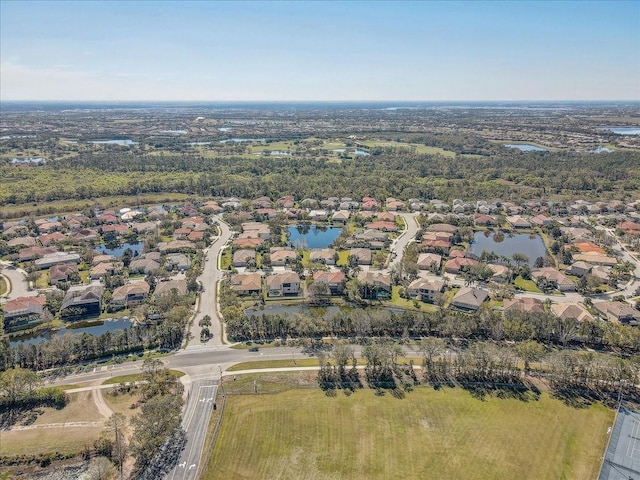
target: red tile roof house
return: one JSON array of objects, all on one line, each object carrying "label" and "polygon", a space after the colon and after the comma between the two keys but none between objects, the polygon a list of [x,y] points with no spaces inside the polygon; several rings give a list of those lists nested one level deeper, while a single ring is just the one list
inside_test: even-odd
[{"label": "red tile roof house", "polygon": [[447,254],[451,246],[450,241],[446,240],[438,240],[435,239],[431,240],[424,240],[419,244],[419,248],[424,251],[429,251],[442,253]]},{"label": "red tile roof house", "polygon": [[112,295],[111,304],[112,306],[123,307],[140,304],[148,297],[150,290],[149,284],[145,281],[140,281],[124,285],[115,289]]},{"label": "red tile roof house", "polygon": [[366,200],[368,201],[363,201],[362,207],[361,207],[363,211],[369,211],[378,210],[380,209],[380,205],[377,201],[373,200]]},{"label": "red tile roof house", "polygon": [[344,273],[340,271],[333,272],[323,271],[316,271],[313,276],[313,282],[325,282],[327,285],[332,296],[333,295],[341,295],[344,290],[344,286],[346,279],[346,277]]},{"label": "red tile roof house", "polygon": [[347,210],[338,210],[333,213],[332,217],[332,221],[334,222],[341,223],[345,224],[344,223],[348,222],[350,216],[350,212]]},{"label": "red tile roof house", "polygon": [[162,254],[166,253],[175,252],[194,252],[197,250],[196,245],[192,242],[185,240],[174,240],[167,243],[159,243],[158,248]]},{"label": "red tile roof house", "polygon": [[377,214],[377,219],[378,221],[389,222],[395,223],[395,214],[391,212],[381,212]]},{"label": "red tile roof house", "polygon": [[86,287],[73,287],[68,290],[64,297],[61,309],[61,315],[63,319],[77,320],[88,315],[100,315],[102,304],[102,297],[105,290],[103,286],[95,285],[91,285]]},{"label": "red tile roof house", "polygon": [[115,234],[120,236],[125,235],[129,232],[129,227],[126,225],[116,224],[114,225],[104,225],[102,228],[101,226],[103,234],[105,233],[114,232]]},{"label": "red tile roof house", "polygon": [[7,244],[9,247],[22,246],[31,247],[36,246],[37,242],[36,237],[25,236],[21,237],[14,238],[8,241]]},{"label": "red tile roof house", "polygon": [[230,288],[235,291],[239,295],[243,295],[243,296],[255,294],[260,295],[262,292],[262,277],[260,273],[252,273],[250,274],[238,274],[230,276]]},{"label": "red tile roof house", "polygon": [[136,273],[145,274],[156,273],[160,268],[160,264],[155,259],[144,257],[146,258],[137,258],[131,261],[128,268],[130,273]]},{"label": "red tile roof house", "polygon": [[420,270],[424,270],[439,271],[441,266],[442,256],[434,253],[420,253],[417,261],[417,265]]},{"label": "red tile roof house", "polygon": [[531,218],[531,223],[540,226],[547,226],[551,224],[552,220],[548,217],[542,214],[537,215]]},{"label": "red tile roof house", "polygon": [[619,228],[625,231],[625,233],[630,234],[640,234],[640,224],[635,222],[627,221],[619,223]]},{"label": "red tile roof house", "polygon": [[310,250],[310,262],[314,262],[323,263],[326,265],[335,265],[335,255],[336,253],[334,249],[326,249]]},{"label": "red tile roof house", "polygon": [[122,272],[123,268],[123,262],[103,262],[93,266],[90,270],[90,280],[96,280],[104,278],[107,274],[114,275]]},{"label": "red tile roof house", "polygon": [[538,313],[545,313],[544,309],[544,305],[542,300],[535,298],[526,297],[522,298],[505,299],[503,303],[503,309],[504,313],[515,312]]},{"label": "red tile roof house", "polygon": [[593,318],[584,306],[574,302],[563,302],[565,303],[555,304],[551,305],[551,311],[558,317],[562,319],[574,319],[580,321],[593,320]]},{"label": "red tile roof house", "polygon": [[561,291],[575,291],[576,286],[566,275],[552,267],[546,267],[531,271],[531,277],[536,281],[541,278],[544,278],[556,288]]},{"label": "red tile roof house", "polygon": [[488,297],[488,292],[484,290],[470,287],[462,287],[450,302],[450,305],[454,307],[462,310],[475,311],[479,309],[482,304]]},{"label": "red tile roof house", "polygon": [[201,241],[204,240],[204,232],[202,231],[192,231],[187,237],[187,239],[193,242]]},{"label": "red tile roof house", "polygon": [[395,223],[391,222],[381,221],[370,223],[366,225],[366,228],[386,232],[397,232],[398,228]]},{"label": "red tile roof house", "polygon": [[174,279],[167,281],[162,281],[157,284],[153,293],[157,297],[170,295],[174,289],[177,294],[182,296],[187,294],[187,281],[184,279]]},{"label": "red tile roof house", "polygon": [[173,238],[177,240],[180,239],[184,239],[193,231],[189,228],[177,228],[179,229],[175,229],[173,234]]},{"label": "red tile roof house", "polygon": [[181,226],[183,228],[195,229],[195,228],[204,223],[204,220],[200,217],[190,217],[192,218],[185,219],[182,221]]},{"label": "red tile roof house", "polygon": [[255,266],[256,260],[256,253],[254,250],[244,249],[234,251],[232,263],[234,267],[246,267],[249,263],[253,263]]},{"label": "red tile roof house", "polygon": [[495,225],[496,221],[495,218],[489,215],[480,214],[474,216],[474,224],[478,226],[484,226]]},{"label": "red tile roof house", "polygon": [[449,252],[449,258],[452,259],[457,258],[461,258],[466,256],[466,252],[463,250],[458,249],[454,249]]},{"label": "red tile roof house", "polygon": [[445,272],[453,274],[458,274],[463,268],[473,266],[479,263],[475,260],[464,257],[455,258],[448,260],[445,264]]},{"label": "red tile roof house", "polygon": [[236,238],[231,244],[235,246],[247,249],[248,248],[255,248],[261,245],[266,241],[260,238]]},{"label": "red tile roof house", "polygon": [[287,195],[280,198],[276,201],[277,206],[284,208],[293,208],[295,204],[295,197],[292,195]]},{"label": "red tile roof house", "polygon": [[433,302],[438,294],[441,293],[444,288],[444,282],[437,280],[430,280],[419,278],[409,284],[407,291],[410,297],[419,299],[424,302]]},{"label": "red tile roof house", "polygon": [[265,209],[271,207],[271,199],[268,197],[264,196],[259,198],[252,201],[251,204],[254,209],[261,209],[259,208]]},{"label": "red tile roof house", "polygon": [[357,265],[370,265],[372,260],[372,253],[370,249],[364,248],[352,248],[349,252],[349,256],[355,256],[357,260]]},{"label": "red tile roof house", "polygon": [[298,254],[294,250],[281,247],[274,247],[270,249],[270,258],[272,266],[284,266],[296,260]]},{"label": "red tile roof house", "polygon": [[391,275],[380,272],[360,271],[357,277],[360,287],[362,297],[366,299],[381,299],[390,297],[392,292]]},{"label": "red tile roof house", "polygon": [[48,312],[45,308],[46,298],[42,296],[31,296],[29,297],[21,297],[7,301],[4,305],[4,327],[5,331],[9,331],[21,328],[29,328],[37,324],[48,320]]},{"label": "red tile roof house", "polygon": [[33,260],[56,252],[58,251],[57,248],[49,247],[30,247],[19,250],[19,261],[21,262]]},{"label": "red tile roof house", "polygon": [[72,235],[72,238],[77,241],[90,241],[95,240],[99,238],[99,234],[96,230],[88,229],[80,229],[76,233]]},{"label": "red tile roof house", "polygon": [[107,214],[106,213],[96,217],[96,222],[99,224],[116,224],[117,222],[117,217],[116,217],[114,212],[114,214]]},{"label": "red tile roof house", "polygon": [[61,282],[65,282],[70,281],[70,278],[79,278],[78,273],[78,268],[76,264],[62,264],[50,267],[49,272],[49,281],[50,285],[55,285]]},{"label": "red tile roof house", "polygon": [[298,274],[291,271],[280,273],[268,276],[266,281],[267,285],[267,293],[269,297],[289,295],[298,295],[300,291],[300,278]]},{"label": "red tile roof house", "polygon": [[101,254],[99,254],[94,256],[91,263],[94,266],[100,263],[107,262],[112,262],[117,260],[117,257],[113,255]]},{"label": "red tile roof house", "polygon": [[52,243],[65,241],[64,240],[68,237],[64,234],[59,232],[52,232],[54,233],[40,235],[38,238],[40,242],[44,247]]},{"label": "red tile roof house", "polygon": [[614,321],[635,325],[640,324],[640,311],[636,310],[625,302],[614,302],[594,302],[593,305],[596,310],[610,321]]},{"label": "red tile roof house", "polygon": [[270,208],[260,208],[255,210],[255,214],[266,220],[270,219],[276,216],[278,212],[274,209]]},{"label": "red tile roof house", "polygon": [[428,226],[426,229],[427,232],[447,232],[453,234],[457,231],[457,227],[453,225],[442,223],[436,223]]},{"label": "red tile roof house", "polygon": [[513,215],[515,216],[508,216],[507,215],[506,220],[512,227],[517,228],[530,228],[531,226],[530,222],[518,215]]}]

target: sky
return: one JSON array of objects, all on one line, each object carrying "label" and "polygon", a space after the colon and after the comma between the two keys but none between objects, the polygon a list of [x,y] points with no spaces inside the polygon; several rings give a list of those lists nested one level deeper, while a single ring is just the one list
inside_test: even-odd
[{"label": "sky", "polygon": [[0,5],[0,101],[25,100],[116,101],[384,101],[603,100],[640,100],[640,1],[507,1],[439,2],[329,1],[261,2],[189,1],[29,1],[1,0]]}]

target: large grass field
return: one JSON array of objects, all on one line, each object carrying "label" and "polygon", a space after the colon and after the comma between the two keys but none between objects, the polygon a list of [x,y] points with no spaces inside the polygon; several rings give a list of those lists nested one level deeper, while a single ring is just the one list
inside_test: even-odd
[{"label": "large grass field", "polygon": [[572,408],[544,393],[536,400],[526,401],[489,397],[479,400],[463,389],[419,387],[399,400],[390,394],[378,397],[373,390],[365,389],[348,396],[340,392],[333,398],[316,388],[294,389],[268,394],[228,395],[221,429],[204,478],[209,479],[461,479],[495,480],[530,479],[596,479],[607,436],[606,432],[614,417],[613,412],[600,405],[579,409]]}]

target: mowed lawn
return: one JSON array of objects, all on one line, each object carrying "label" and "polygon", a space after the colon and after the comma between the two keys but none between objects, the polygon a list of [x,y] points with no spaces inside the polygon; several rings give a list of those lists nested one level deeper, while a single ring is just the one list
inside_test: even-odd
[{"label": "mowed lawn", "polygon": [[543,393],[538,400],[525,401],[489,397],[479,400],[463,389],[418,387],[401,400],[390,395],[376,396],[374,390],[364,389],[348,397],[340,391],[334,399],[315,389],[295,389],[268,395],[228,395],[221,429],[204,479],[463,479],[494,480],[531,479],[568,479],[585,480],[597,478],[600,460],[607,439],[606,430],[613,423],[614,412],[600,405],[579,409],[569,407]]}]

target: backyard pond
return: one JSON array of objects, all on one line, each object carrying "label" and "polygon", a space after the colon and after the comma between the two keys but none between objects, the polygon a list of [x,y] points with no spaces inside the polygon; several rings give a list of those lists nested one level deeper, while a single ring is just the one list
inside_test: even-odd
[{"label": "backyard pond", "polygon": [[14,336],[10,342],[11,347],[15,347],[21,344],[25,346],[32,344],[37,344],[43,341],[48,340],[55,336],[62,336],[68,333],[75,335],[86,333],[94,336],[98,336],[109,331],[121,330],[125,330],[133,325],[133,321],[127,317],[105,320],[96,320],[76,322],[72,324],[68,324],[66,327],[55,330],[45,330],[22,336]]},{"label": "backyard pond", "polygon": [[342,227],[324,227],[304,225],[288,227],[289,240],[292,245],[297,248],[308,249],[320,249],[329,247],[341,233]]},{"label": "backyard pond", "polygon": [[483,251],[492,252],[499,256],[510,258],[516,253],[520,253],[526,255],[529,259],[528,265],[532,267],[537,257],[546,257],[547,252],[541,237],[536,234],[532,235],[528,234],[511,234],[500,232],[475,232],[473,242],[470,246],[469,253],[476,257],[480,257]]}]

